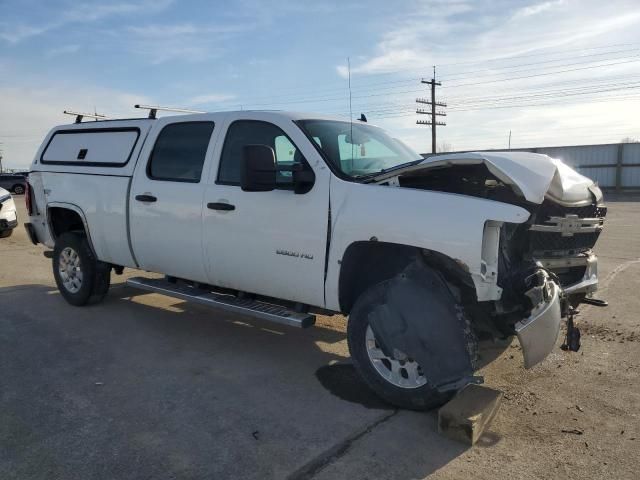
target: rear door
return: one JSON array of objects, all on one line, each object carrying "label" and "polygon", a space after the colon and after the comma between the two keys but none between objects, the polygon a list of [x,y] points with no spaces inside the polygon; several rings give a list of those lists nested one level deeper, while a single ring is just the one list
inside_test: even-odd
[{"label": "rear door", "polygon": [[[216,285],[318,306],[324,305],[324,279],[327,238],[330,173],[326,166],[306,137],[293,122],[285,117],[260,112],[242,113],[229,114],[223,140],[222,133],[216,148],[218,163],[211,173],[211,178],[205,194],[203,225],[205,257],[208,265],[210,282]],[[278,177],[278,189],[268,192],[244,192],[240,186],[240,165],[244,145],[265,144],[274,148],[277,163],[283,167],[302,162],[313,170],[316,179],[311,190],[303,194],[294,194],[291,172],[281,172]]]},{"label": "rear door", "polygon": [[135,171],[130,196],[130,228],[132,247],[136,261],[140,268],[186,279],[203,282],[207,281],[202,244],[202,220],[205,186],[203,181],[208,175],[211,163],[210,159],[216,135],[216,127],[213,121],[205,116],[191,116],[181,120],[162,119],[150,134]]}]

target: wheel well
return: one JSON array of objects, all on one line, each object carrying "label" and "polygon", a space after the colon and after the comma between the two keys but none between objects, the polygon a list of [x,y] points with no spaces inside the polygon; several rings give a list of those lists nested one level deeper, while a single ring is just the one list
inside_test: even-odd
[{"label": "wheel well", "polygon": [[81,231],[86,233],[85,230],[84,223],[80,215],[75,211],[67,208],[57,207],[51,207],[49,210],[49,222],[55,239],[64,233],[74,231]]},{"label": "wheel well", "polygon": [[441,273],[448,282],[459,288],[462,302],[466,303],[476,300],[476,293],[473,281],[465,265],[441,253],[416,247],[392,243],[372,241],[353,242],[346,250],[342,260],[339,282],[339,299],[341,311],[348,314],[359,296],[371,286],[393,277],[401,272],[417,257],[421,257],[424,262]]}]

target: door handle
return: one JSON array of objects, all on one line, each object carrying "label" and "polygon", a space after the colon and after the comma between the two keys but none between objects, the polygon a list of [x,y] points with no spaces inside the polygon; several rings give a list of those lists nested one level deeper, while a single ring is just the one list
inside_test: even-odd
[{"label": "door handle", "polygon": [[157,197],[153,196],[154,195],[143,194],[141,195],[136,195],[135,198],[137,201],[144,202],[155,202],[157,201]]},{"label": "door handle", "polygon": [[214,210],[229,211],[235,210],[235,205],[229,204],[230,203],[218,202],[207,203],[207,208]]}]

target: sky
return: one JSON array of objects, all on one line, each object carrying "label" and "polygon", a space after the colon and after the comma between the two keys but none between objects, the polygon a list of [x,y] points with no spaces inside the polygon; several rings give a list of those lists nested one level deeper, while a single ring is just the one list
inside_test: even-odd
[{"label": "sky", "polygon": [[421,79],[430,79],[436,65],[437,99],[446,103],[446,126],[437,129],[440,147],[455,150],[507,148],[510,130],[512,147],[613,143],[625,137],[640,138],[640,4],[638,0],[467,1],[463,0],[317,0],[310,2],[291,0],[180,1],[176,0],[82,0],[0,0],[0,147],[5,168],[27,168],[45,134],[53,126],[73,121],[61,112],[66,109],[103,113],[112,118],[137,116],[134,103],[174,106],[209,111],[248,109],[280,109],[349,116],[349,70],[353,116],[365,113],[370,122],[384,127],[422,153],[431,151],[430,127],[417,125],[416,98],[429,95]]}]

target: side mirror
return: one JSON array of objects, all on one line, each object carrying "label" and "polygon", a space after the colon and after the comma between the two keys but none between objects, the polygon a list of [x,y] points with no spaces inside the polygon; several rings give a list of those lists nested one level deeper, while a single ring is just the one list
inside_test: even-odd
[{"label": "side mirror", "polygon": [[241,187],[243,191],[256,192],[273,191],[276,187],[276,164],[274,151],[269,145],[245,145],[243,153],[241,176]]},{"label": "side mirror", "polygon": [[313,186],[315,182],[315,176],[313,171],[307,167],[306,168],[301,164],[296,164],[293,169],[292,176],[293,177],[294,193],[299,194],[304,194],[310,191]]}]

